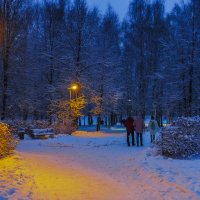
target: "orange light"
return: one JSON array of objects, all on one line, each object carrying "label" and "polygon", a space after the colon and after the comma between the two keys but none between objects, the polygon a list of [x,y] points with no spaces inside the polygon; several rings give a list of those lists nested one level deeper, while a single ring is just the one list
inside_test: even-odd
[{"label": "orange light", "polygon": [[72,85],[71,88],[73,90],[77,90],[78,88],[78,86],[76,85]]}]

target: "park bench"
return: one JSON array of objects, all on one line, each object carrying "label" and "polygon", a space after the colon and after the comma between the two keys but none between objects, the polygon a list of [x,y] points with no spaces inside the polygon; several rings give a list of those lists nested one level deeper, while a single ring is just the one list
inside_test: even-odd
[{"label": "park bench", "polygon": [[32,130],[28,131],[28,135],[33,139],[42,139],[53,138],[54,136],[54,130],[52,128],[48,128],[46,129],[30,129]]}]

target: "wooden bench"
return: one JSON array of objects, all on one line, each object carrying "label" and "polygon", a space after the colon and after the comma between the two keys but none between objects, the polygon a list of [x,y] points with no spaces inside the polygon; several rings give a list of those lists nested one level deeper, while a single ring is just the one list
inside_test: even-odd
[{"label": "wooden bench", "polygon": [[54,136],[54,130],[51,128],[47,128],[49,129],[31,129],[28,134],[29,134],[29,136],[33,139],[44,139],[53,138]]}]

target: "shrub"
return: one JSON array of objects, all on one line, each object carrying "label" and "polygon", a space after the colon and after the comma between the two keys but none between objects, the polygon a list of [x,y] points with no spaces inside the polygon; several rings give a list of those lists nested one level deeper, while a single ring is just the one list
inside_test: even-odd
[{"label": "shrub", "polygon": [[17,132],[19,130],[23,129],[27,130],[34,129],[43,129],[50,128],[50,125],[48,121],[42,120],[26,120],[28,121],[20,120],[12,120],[10,121],[11,120],[7,121],[6,122],[13,131],[13,132]]},{"label": "shrub", "polygon": [[86,103],[85,101],[85,97],[83,96],[73,99],[69,100],[70,101],[62,99],[58,101],[53,103],[52,106],[51,111],[56,114],[56,118],[57,118],[56,122],[54,125],[54,129],[56,134],[70,134],[77,129],[78,125],[78,118],[83,115],[82,114],[81,112],[83,108],[84,108]]},{"label": "shrub", "polygon": [[56,134],[70,134],[75,131],[77,126],[73,123],[73,121],[65,119],[67,120],[64,121],[55,123],[54,128],[54,130]]},{"label": "shrub", "polygon": [[200,118],[198,117],[186,118],[181,117],[183,118],[179,118],[173,122],[171,126],[169,126],[162,128],[160,136],[156,142],[156,144],[164,156],[175,158],[187,158],[195,156],[200,154]]},{"label": "shrub", "polygon": [[8,125],[7,125],[4,123],[0,123],[0,158],[3,158],[13,153],[13,151],[14,151],[17,144],[17,138],[16,140],[10,131]]}]

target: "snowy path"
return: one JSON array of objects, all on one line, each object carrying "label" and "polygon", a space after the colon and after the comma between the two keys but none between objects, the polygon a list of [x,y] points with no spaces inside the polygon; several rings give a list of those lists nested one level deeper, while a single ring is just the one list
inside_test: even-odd
[{"label": "snowy path", "polygon": [[[128,148],[125,143],[125,139],[123,134],[102,134],[86,133],[83,138],[82,131],[75,136],[67,136],[49,140],[28,140],[24,141],[19,145],[18,150],[19,157],[9,158],[12,164],[14,158],[16,165],[10,165],[14,168],[9,171],[4,160],[4,175],[0,171],[0,182],[5,187],[0,186],[0,195],[6,199],[45,199],[94,200],[159,200],[179,200],[200,199],[200,160],[190,161],[177,161],[169,159],[166,160],[159,156],[152,156],[148,155],[149,149],[146,147],[140,148],[134,147]],[[9,180],[5,176],[5,171],[10,176]],[[145,146],[149,145],[146,141]],[[10,181],[15,178],[14,182]],[[180,166],[184,163],[184,167]]]},{"label": "snowy path", "polygon": [[[81,200],[86,199],[90,200],[94,199],[98,200],[103,199],[112,199],[112,198],[121,200],[124,197],[128,199],[128,195],[126,195],[127,190],[124,185],[116,183],[111,179],[105,176],[102,176],[96,173],[93,173],[86,170],[80,170],[75,166],[72,168],[67,165],[63,165],[57,162],[55,155],[51,156],[45,155],[40,156],[32,154],[23,154],[23,156],[29,164],[29,169],[34,175],[34,186],[32,198],[35,199],[62,199]],[[110,191],[115,191],[114,193]]]}]

